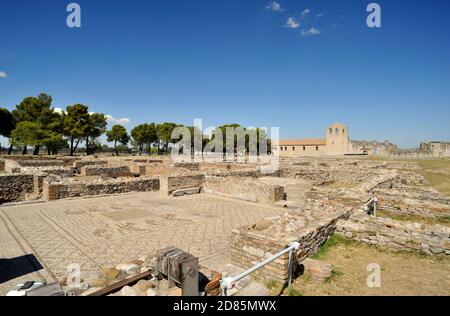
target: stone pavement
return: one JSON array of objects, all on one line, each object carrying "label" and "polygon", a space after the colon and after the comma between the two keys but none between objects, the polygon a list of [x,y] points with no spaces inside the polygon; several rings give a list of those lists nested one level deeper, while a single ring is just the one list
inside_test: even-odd
[{"label": "stone pavement", "polygon": [[0,285],[0,294],[5,294],[8,289],[23,279],[45,279],[49,281],[64,278],[68,265],[76,263],[81,266],[82,278],[87,281],[95,279],[99,270],[138,258],[143,255],[152,255],[159,249],[169,246],[176,246],[199,257],[201,264],[217,266],[228,262],[228,251],[232,229],[255,223],[264,218],[282,214],[285,210],[275,207],[203,194],[173,198],[165,197],[156,192],[144,192],[104,197],[65,200],[0,207],[0,234],[1,238],[0,259],[12,259],[32,253],[44,268],[30,276],[10,280]]}]

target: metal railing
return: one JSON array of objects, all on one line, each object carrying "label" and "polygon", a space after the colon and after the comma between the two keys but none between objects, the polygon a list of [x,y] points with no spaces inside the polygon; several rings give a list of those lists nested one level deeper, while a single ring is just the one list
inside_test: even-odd
[{"label": "metal railing", "polygon": [[293,252],[300,249],[300,243],[296,242],[292,242],[287,248],[247,270],[233,277],[229,277],[224,273],[221,283],[221,288],[222,286],[224,296],[227,296],[227,291],[233,289],[238,282],[249,275],[262,268],[268,264],[274,261],[285,254],[289,253],[288,276],[288,286],[290,286],[292,281],[293,267]]},{"label": "metal railing", "polygon": [[373,196],[366,204],[365,202],[363,209],[366,214],[375,216],[375,217],[377,216],[378,202],[378,198],[375,196]]}]

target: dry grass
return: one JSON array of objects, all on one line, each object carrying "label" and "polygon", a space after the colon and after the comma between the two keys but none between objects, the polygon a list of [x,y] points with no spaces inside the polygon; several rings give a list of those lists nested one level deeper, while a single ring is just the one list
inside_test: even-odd
[{"label": "dry grass", "polygon": [[443,194],[450,197],[450,160],[446,159],[442,159],[438,160],[420,160],[415,162],[423,169],[419,172],[430,184],[433,187],[439,191]]},{"label": "dry grass", "polygon": [[393,212],[385,211],[380,211],[380,209],[377,213],[378,216],[391,218],[395,220],[421,223],[431,225],[439,224],[445,226],[450,227],[450,217],[448,216],[441,216],[431,217],[409,214],[398,214]]},{"label": "dry grass", "polygon": [[[415,171],[422,175],[430,184],[434,188],[439,191],[444,195],[450,197],[450,159],[446,158],[434,159],[405,159],[373,158],[369,160],[384,161],[394,161],[415,163],[422,169],[418,171]],[[413,171],[415,170],[406,170],[405,171]]]},{"label": "dry grass", "polygon": [[[293,284],[290,291],[294,290],[304,296],[345,296],[349,295],[370,296],[395,295],[445,296],[450,295],[450,259],[446,256],[429,256],[411,253],[382,250],[375,247],[355,242],[348,241],[338,237],[333,237],[330,244],[325,246],[325,250],[321,250],[319,256],[321,260],[332,264],[334,272],[333,276],[324,283],[316,283],[303,276],[298,278]],[[368,277],[367,266],[372,263],[378,263],[381,268],[381,288],[369,288],[366,282]],[[284,294],[289,295],[288,289]]]}]

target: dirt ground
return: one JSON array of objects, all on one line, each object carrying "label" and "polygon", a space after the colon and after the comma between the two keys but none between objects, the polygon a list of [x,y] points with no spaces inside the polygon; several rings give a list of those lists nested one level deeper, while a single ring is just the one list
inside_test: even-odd
[{"label": "dirt ground", "polygon": [[[350,295],[363,296],[410,296],[414,295],[423,296],[450,296],[450,258],[446,256],[430,256],[379,249],[375,247],[350,241],[334,236],[330,243],[324,246],[318,254],[318,259],[333,264],[333,275],[324,283],[316,283],[307,276],[302,276],[295,280],[291,288],[285,291],[283,295],[324,296],[346,296]],[[367,279],[370,274],[367,270],[367,266],[372,263],[378,263],[381,268],[381,288],[368,288]]]}]

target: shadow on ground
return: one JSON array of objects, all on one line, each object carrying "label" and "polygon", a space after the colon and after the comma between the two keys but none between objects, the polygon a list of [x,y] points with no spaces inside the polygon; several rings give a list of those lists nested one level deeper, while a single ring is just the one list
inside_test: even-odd
[{"label": "shadow on ground", "polygon": [[25,275],[31,273],[44,269],[37,259],[33,254],[29,254],[23,256],[7,259],[0,259],[0,284],[4,283],[11,280]]}]

